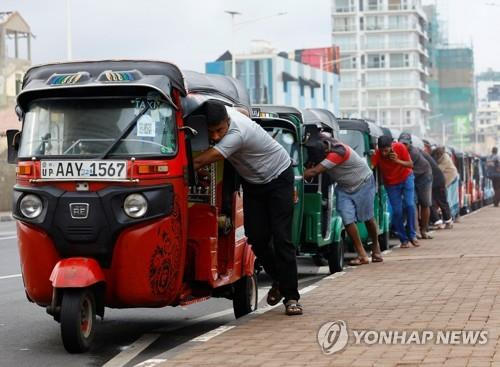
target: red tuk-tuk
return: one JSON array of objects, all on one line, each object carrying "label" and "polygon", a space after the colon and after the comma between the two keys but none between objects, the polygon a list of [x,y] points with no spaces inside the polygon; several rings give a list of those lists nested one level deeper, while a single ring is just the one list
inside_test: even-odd
[{"label": "red tuk-tuk", "polygon": [[249,313],[257,307],[257,288],[254,266],[255,257],[244,235],[242,201],[235,171],[228,162],[220,162],[207,167],[203,180],[198,180],[193,168],[193,154],[208,148],[208,132],[200,108],[206,99],[217,99],[228,105],[249,110],[249,100],[244,89],[233,78],[190,73],[186,76],[172,63],[148,61],[98,61],[55,64],[33,67],[26,73],[16,109],[22,121],[22,131],[8,131],[9,161],[17,164],[17,183],[14,188],[13,214],[17,221],[18,242],[23,280],[28,300],[44,307],[61,325],[62,342],[67,351],[74,353],[87,351],[94,336],[96,315],[103,316],[105,308],[159,307],[185,305],[216,297],[232,298],[236,317]]}]

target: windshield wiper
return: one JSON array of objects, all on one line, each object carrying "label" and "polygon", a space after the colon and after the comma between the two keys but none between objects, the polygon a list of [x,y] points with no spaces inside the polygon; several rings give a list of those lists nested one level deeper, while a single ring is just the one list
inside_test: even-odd
[{"label": "windshield wiper", "polygon": [[105,159],[112,151],[116,149],[116,148],[120,143],[123,138],[128,135],[135,126],[138,120],[150,109],[150,105],[146,103],[146,105],[134,119],[127,125],[125,129],[122,133],[105,152],[101,155],[100,159]]}]

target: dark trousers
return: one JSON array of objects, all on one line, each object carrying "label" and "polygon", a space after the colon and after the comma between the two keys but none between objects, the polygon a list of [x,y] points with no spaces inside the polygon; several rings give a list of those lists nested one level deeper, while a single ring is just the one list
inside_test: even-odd
[{"label": "dark trousers", "polygon": [[497,206],[500,204],[500,177],[496,177],[494,178],[493,179],[493,185],[495,193],[494,198],[494,205]]},{"label": "dark trousers", "polygon": [[266,184],[253,184],[243,181],[244,220],[245,233],[257,258],[263,266],[267,274],[275,281],[279,282],[280,291],[286,301],[299,299],[296,255],[296,250],[291,241],[291,233],[294,205],[293,197],[294,189],[294,175],[293,168],[289,167],[277,178]]},{"label": "dark trousers", "polygon": [[439,220],[439,217],[437,213],[437,208],[440,208],[442,213],[443,221],[449,221],[451,218],[451,210],[447,198],[447,191],[444,186],[432,187],[432,195],[433,205],[431,208],[431,222],[435,222]]}]

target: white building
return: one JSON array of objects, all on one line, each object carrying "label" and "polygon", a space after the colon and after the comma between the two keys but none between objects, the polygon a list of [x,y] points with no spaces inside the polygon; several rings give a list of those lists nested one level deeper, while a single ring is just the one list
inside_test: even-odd
[{"label": "white building", "polygon": [[429,92],[427,78],[429,74],[427,66],[428,62],[426,19],[420,0],[332,0],[332,43],[340,47],[341,61],[340,108],[342,115],[368,117],[377,121],[382,125],[391,126],[421,134],[425,133],[430,110],[428,102]]},{"label": "white building", "polygon": [[478,133],[481,138],[482,148],[483,153],[486,153],[490,151],[492,146],[500,146],[500,101],[486,101],[488,100],[478,102],[477,117],[477,123]]},{"label": "white building", "polygon": [[31,39],[32,35],[28,23],[16,12],[0,12],[0,108],[13,103],[17,94],[20,90],[24,73],[28,69],[31,64]]}]

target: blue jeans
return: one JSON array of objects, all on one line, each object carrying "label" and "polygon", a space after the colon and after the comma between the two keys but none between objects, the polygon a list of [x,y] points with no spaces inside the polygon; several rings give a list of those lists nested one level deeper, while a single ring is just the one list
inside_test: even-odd
[{"label": "blue jeans", "polygon": [[[400,239],[401,243],[406,243],[410,240],[416,238],[415,222],[416,208],[415,210],[414,176],[412,173],[406,180],[399,184],[393,185],[385,185],[392,210],[393,225]],[[407,234],[405,227],[403,210],[406,211],[406,217],[409,233]]]}]

